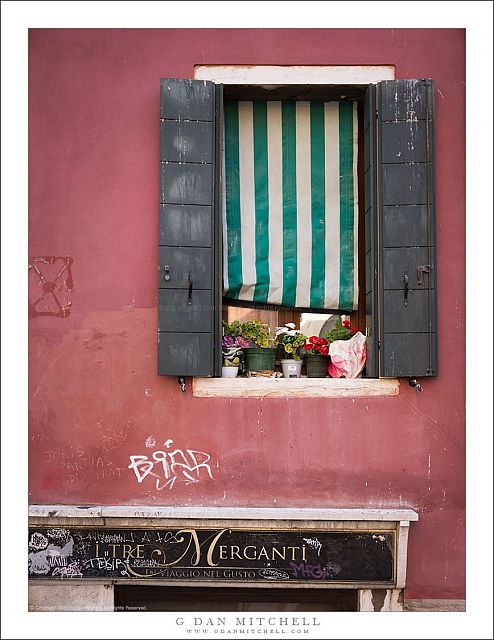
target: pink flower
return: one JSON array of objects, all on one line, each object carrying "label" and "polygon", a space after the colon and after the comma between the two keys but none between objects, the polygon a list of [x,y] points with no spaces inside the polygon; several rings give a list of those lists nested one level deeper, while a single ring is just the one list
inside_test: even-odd
[{"label": "pink flower", "polygon": [[238,346],[242,348],[247,348],[249,345],[249,341],[242,337],[243,336],[238,336],[235,341]]}]

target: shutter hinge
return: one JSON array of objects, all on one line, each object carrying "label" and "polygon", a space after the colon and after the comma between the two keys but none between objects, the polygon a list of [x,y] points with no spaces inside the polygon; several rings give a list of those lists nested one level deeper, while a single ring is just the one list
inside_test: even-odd
[{"label": "shutter hinge", "polygon": [[185,378],[183,377],[179,377],[178,379],[178,383],[179,383],[181,387],[181,390],[184,394],[186,391],[186,387]]}]

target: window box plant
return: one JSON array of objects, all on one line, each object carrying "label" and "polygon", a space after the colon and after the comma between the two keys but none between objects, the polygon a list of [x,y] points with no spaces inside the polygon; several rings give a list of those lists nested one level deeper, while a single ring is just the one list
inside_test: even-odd
[{"label": "window box plant", "polygon": [[328,353],[329,353],[328,340],[317,336],[310,336],[308,341],[304,346],[306,370],[308,378],[324,378],[326,375],[330,359]]},{"label": "window box plant", "polygon": [[222,366],[222,377],[227,377],[232,378],[237,376],[241,362],[243,351],[250,343],[241,335],[242,327],[238,321],[235,321],[230,324],[223,322],[222,355],[223,359]]},{"label": "window box plant", "polygon": [[278,344],[282,351],[283,358],[281,360],[282,371],[285,378],[300,378],[302,366],[301,351],[305,344],[307,337],[301,331],[296,329],[294,323],[287,323],[283,326],[276,329],[276,336],[278,340]]},{"label": "window box plant", "polygon": [[245,358],[245,369],[249,372],[274,371],[276,362],[276,338],[272,333],[268,325],[257,320],[242,323],[241,328],[242,336],[250,343],[244,352]]}]

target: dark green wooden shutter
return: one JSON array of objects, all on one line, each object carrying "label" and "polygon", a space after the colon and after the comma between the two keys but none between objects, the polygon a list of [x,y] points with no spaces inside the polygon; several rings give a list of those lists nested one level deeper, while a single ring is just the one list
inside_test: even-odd
[{"label": "dark green wooden shutter", "polygon": [[221,102],[221,87],[209,82],[175,78],[161,80],[161,113],[160,176],[158,322],[158,374],[163,375],[190,376],[219,376],[221,364],[220,333],[221,309],[221,238],[218,175],[220,145],[219,141]]},{"label": "dark green wooden shutter", "polygon": [[370,84],[367,89],[364,98],[364,179],[365,191],[364,195],[365,211],[365,288],[366,310],[366,349],[367,353],[365,373],[366,377],[378,377],[379,373],[378,352],[378,328],[377,323],[378,315],[377,311],[378,307],[377,232],[377,213],[376,190],[377,168],[376,141],[376,85]]},{"label": "dark green wooden shutter", "polygon": [[[378,273],[377,292],[372,288],[369,302],[370,326],[376,328],[376,316],[379,354],[379,371],[374,367],[372,374],[384,377],[416,377],[437,375],[437,315],[435,237],[435,195],[433,141],[433,84],[431,80],[398,80],[378,83],[376,87],[377,102],[376,143],[375,154],[371,144],[368,150],[376,164],[377,189],[375,195],[376,215],[369,218],[369,270]],[[377,284],[368,270],[366,277],[371,279],[371,287]],[[369,197],[372,203],[372,188]]]}]

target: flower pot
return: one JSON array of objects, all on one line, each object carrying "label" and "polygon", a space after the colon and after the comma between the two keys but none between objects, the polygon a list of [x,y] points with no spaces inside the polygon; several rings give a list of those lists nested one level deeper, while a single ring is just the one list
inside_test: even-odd
[{"label": "flower pot", "polygon": [[220,377],[227,378],[234,378],[237,376],[239,368],[238,366],[222,366],[222,376]]},{"label": "flower pot", "polygon": [[262,371],[272,371],[275,369],[277,348],[266,348],[252,347],[244,350],[245,360],[245,367],[247,371],[259,372]]},{"label": "flower pot", "polygon": [[328,365],[329,365],[329,356],[319,355],[306,355],[305,360],[307,375],[308,378],[322,378],[326,377]]},{"label": "flower pot", "polygon": [[288,359],[282,359],[281,362],[283,377],[288,378],[301,378],[302,360]]}]

